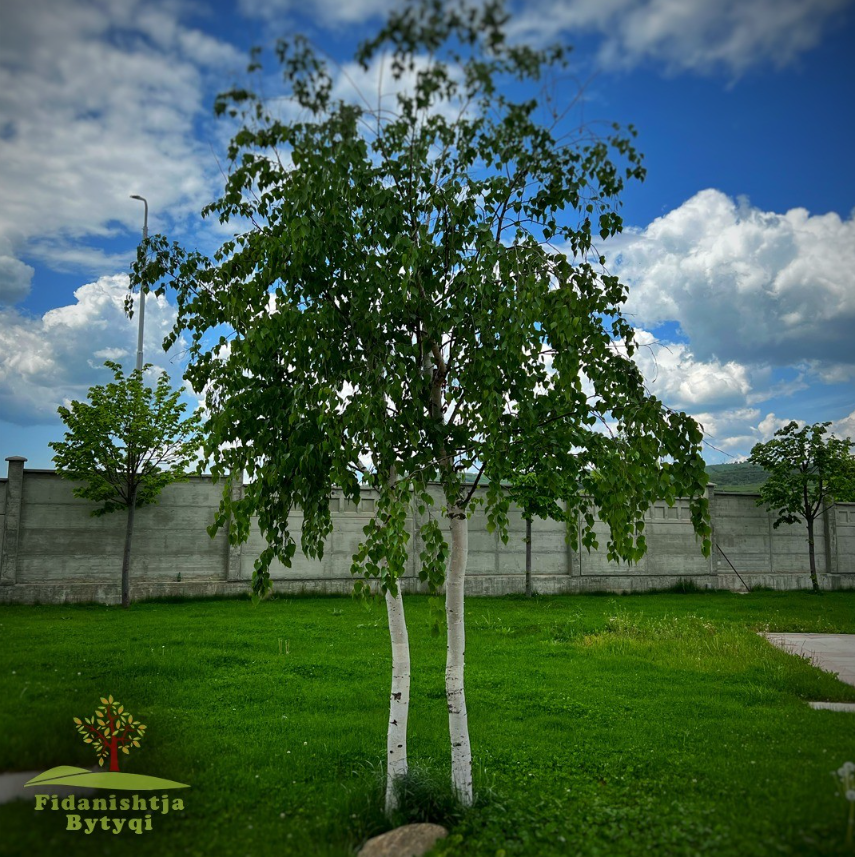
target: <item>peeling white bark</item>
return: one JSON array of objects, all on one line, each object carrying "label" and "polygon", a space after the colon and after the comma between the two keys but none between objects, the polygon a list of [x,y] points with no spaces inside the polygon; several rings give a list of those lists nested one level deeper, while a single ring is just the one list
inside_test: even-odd
[{"label": "peeling white bark", "polygon": [[473,801],[471,754],[464,685],[465,630],[464,619],[464,587],[468,548],[468,521],[464,512],[456,506],[449,511],[451,530],[450,561],[446,584],[447,648],[446,689],[451,747],[452,786],[457,797],[463,806],[471,806]]},{"label": "peeling white bark", "polygon": [[387,765],[385,811],[388,817],[397,807],[396,781],[408,773],[407,750],[407,726],[410,692],[410,656],[406,623],[402,596],[399,580],[397,596],[386,591],[386,603],[392,651],[392,676],[388,730],[387,731]]}]

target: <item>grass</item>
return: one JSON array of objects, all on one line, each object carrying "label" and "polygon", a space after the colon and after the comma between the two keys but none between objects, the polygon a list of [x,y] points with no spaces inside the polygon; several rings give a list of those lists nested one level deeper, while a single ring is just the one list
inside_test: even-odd
[{"label": "grass", "polygon": [[[467,694],[475,767],[477,806],[464,812],[451,800],[443,677],[445,638],[432,636],[428,599],[406,598],[414,670],[409,737],[412,769],[396,822],[435,820],[452,828],[437,855],[690,855],[843,854],[847,807],[836,793],[830,772],[855,756],[855,715],[809,709],[806,699],[855,701],[854,688],[767,644],[757,630],[855,633],[855,592],[746,594],[715,593],[468,599]],[[184,811],[154,816],[152,833],[66,832],[64,812],[35,811],[32,801],[0,805],[0,854],[77,855],[347,855],[391,824],[380,813],[390,659],[384,605],[368,609],[346,598],[288,598],[253,607],[247,601],[148,602],[125,611],[101,606],[0,606],[0,770],[44,770],[57,765],[92,766],[95,756],[76,734],[71,717],[92,714],[101,696],[112,694],[149,727],[140,749],[123,758],[123,770],[189,783]]]}]

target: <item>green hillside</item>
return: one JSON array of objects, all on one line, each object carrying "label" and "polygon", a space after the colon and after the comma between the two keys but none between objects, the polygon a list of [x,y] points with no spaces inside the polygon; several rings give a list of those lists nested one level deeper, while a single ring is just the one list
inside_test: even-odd
[{"label": "green hillside", "polygon": [[710,479],[716,486],[716,490],[745,493],[757,493],[760,487],[768,477],[767,473],[762,467],[746,462],[735,464],[729,464],[707,465],[706,470]]}]

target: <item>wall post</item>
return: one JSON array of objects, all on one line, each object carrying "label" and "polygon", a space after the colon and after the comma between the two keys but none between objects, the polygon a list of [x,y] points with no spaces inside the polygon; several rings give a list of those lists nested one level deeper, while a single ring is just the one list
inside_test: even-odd
[{"label": "wall post", "polygon": [[0,557],[0,585],[14,585],[17,581],[18,546],[21,515],[23,482],[25,457],[17,456],[6,457],[8,464],[8,477],[6,499],[6,509],[4,521],[4,535]]},{"label": "wall post", "polygon": [[775,574],[774,551],[774,533],[775,529],[774,524],[774,516],[772,510],[767,506],[768,529],[769,547],[769,574]]},{"label": "wall post", "polygon": [[[241,579],[242,543],[233,545],[230,540],[233,527],[233,522],[230,515],[226,528],[227,538],[226,574],[226,581],[235,581]],[[229,476],[230,484],[231,502],[233,503],[243,498],[243,472],[233,473]]]},{"label": "wall post", "polygon": [[[572,550],[571,535],[575,528],[578,536],[578,520],[568,520],[565,523],[566,563],[566,574],[572,576],[580,576],[580,568],[579,559],[581,552],[581,542],[577,546],[577,551]],[[565,513],[567,510],[568,502],[564,501]]]},{"label": "wall post", "polygon": [[839,573],[839,565],[837,531],[837,514],[835,505],[826,498],[823,505],[823,515],[826,565],[826,573],[832,574]]},{"label": "wall post", "polygon": [[707,485],[707,491],[711,531],[710,536],[711,547],[709,561],[709,571],[710,575],[718,575],[718,563],[716,533],[715,516],[715,509],[716,505],[715,496],[715,483],[709,482]]}]

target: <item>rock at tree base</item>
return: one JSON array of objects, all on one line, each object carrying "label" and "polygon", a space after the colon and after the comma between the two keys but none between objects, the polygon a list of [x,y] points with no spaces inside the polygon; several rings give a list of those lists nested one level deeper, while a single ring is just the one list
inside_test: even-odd
[{"label": "rock at tree base", "polygon": [[368,840],[359,853],[359,857],[420,857],[432,848],[438,840],[447,836],[448,832],[445,828],[439,825],[427,823],[418,823],[403,826]]}]

